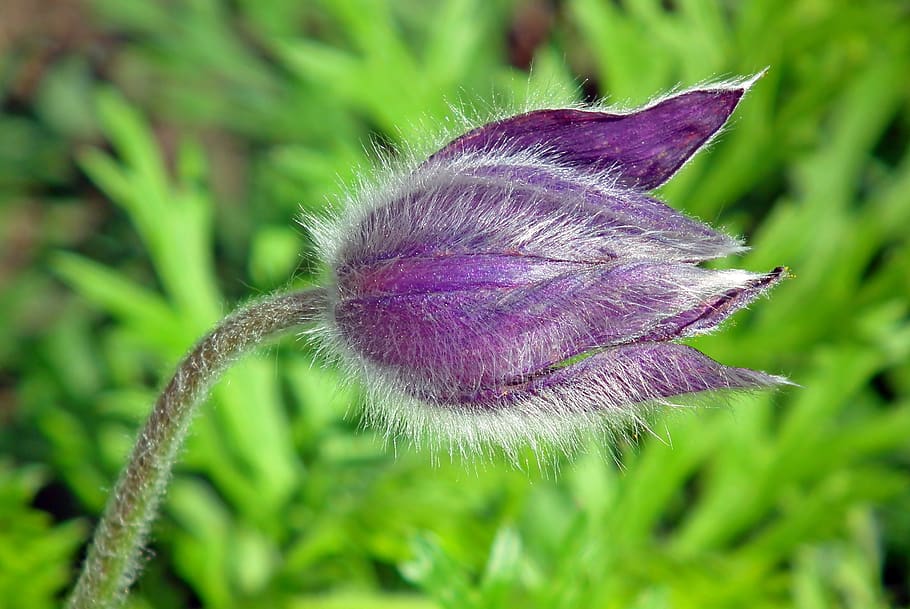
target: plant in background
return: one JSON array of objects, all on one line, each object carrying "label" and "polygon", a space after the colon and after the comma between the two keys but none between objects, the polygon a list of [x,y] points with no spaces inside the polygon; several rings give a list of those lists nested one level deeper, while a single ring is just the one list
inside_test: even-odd
[{"label": "plant in background", "polygon": [[720,364],[673,340],[709,331],[786,276],[782,267],[761,275],[734,270],[718,271],[698,267],[699,262],[743,251],[742,243],[685,216],[644,193],[665,182],[722,128],[753,80],[689,90],[623,115],[596,109],[541,109],[484,125],[456,139],[419,165],[364,191],[350,203],[341,219],[314,225],[333,275],[325,287],[265,298],[228,317],[187,356],[159,398],[111,498],[69,607],[111,607],[122,599],[137,570],[135,562],[196,406],[222,371],[243,352],[297,327],[310,325],[353,372],[364,373],[370,393],[368,415],[391,431],[446,440],[465,451],[496,444],[511,452],[522,443],[550,442],[567,449],[580,430],[620,427],[640,418],[644,410],[673,396],[720,389],[749,389],[785,383],[781,377]]}]

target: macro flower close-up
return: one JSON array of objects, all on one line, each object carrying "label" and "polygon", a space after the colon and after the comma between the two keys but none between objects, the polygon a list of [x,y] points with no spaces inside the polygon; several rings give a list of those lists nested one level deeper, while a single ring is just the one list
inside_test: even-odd
[{"label": "macro flower close-up", "polygon": [[326,323],[330,339],[345,353],[344,360],[369,381],[372,415],[392,430],[418,437],[426,434],[468,445],[489,441],[511,448],[521,440],[547,440],[562,444],[580,428],[616,427],[640,420],[645,408],[675,396],[712,390],[757,388],[784,383],[784,378],[746,369],[726,367],[675,340],[707,332],[781,280],[787,274],[780,266],[764,274],[703,268],[699,263],[745,251],[743,243],[671,208],[647,192],[664,183],[723,128],[753,80],[690,89],[626,114],[596,109],[539,109],[485,124],[455,139],[416,167],[350,200],[343,218],[326,228],[317,227],[334,274]]},{"label": "macro flower close-up", "polygon": [[0,609],[576,609],[910,609],[910,86],[910,23],[907,0],[433,0],[115,0],[4,0],[0,26]]}]

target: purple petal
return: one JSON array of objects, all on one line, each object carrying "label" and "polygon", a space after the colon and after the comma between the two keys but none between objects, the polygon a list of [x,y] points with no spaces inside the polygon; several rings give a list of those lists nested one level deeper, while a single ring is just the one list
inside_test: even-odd
[{"label": "purple petal", "polygon": [[593,349],[635,341],[673,338],[717,323],[779,279],[736,271],[711,271],[690,265],[641,262],[625,265],[576,263],[518,256],[478,255],[381,261],[341,276],[339,285],[342,298],[335,306],[335,321],[349,345],[403,385],[411,387],[424,398],[444,402],[471,400],[473,395],[494,389]]},{"label": "purple petal", "polygon": [[753,389],[786,383],[785,379],[754,370],[724,366],[688,346],[671,343],[640,343],[615,348],[596,354],[577,363],[513,386],[509,392],[483,396],[488,402],[487,406],[507,407],[515,401],[532,396],[556,392],[585,392],[597,396],[595,407],[605,410],[621,410],[644,402],[704,391],[727,389]]},{"label": "purple petal", "polygon": [[342,299],[358,299],[380,297],[396,297],[457,291],[489,290],[497,288],[510,289],[525,287],[554,277],[564,272],[577,269],[578,265],[571,262],[552,261],[516,255],[496,254],[457,254],[445,256],[435,256],[381,259],[367,266],[358,267],[356,271],[348,267],[339,271],[338,282]]},{"label": "purple petal", "polygon": [[778,267],[766,274],[753,277],[742,285],[721,294],[677,315],[665,319],[639,340],[646,341],[659,341],[691,336],[712,330],[735,312],[746,306],[789,275],[785,267]]},{"label": "purple petal", "polygon": [[475,158],[467,162],[422,167],[414,183],[367,213],[338,258],[352,267],[392,258],[492,252],[509,252],[551,259],[584,262],[645,258],[694,262],[742,251],[740,243],[642,193],[612,190],[551,164],[509,164],[501,159]]},{"label": "purple petal", "polygon": [[627,114],[619,114],[587,110],[559,109],[534,111],[482,126],[456,139],[434,155],[431,159],[450,158],[472,152],[513,152],[529,149],[538,149],[554,153],[561,164],[597,173],[613,171],[622,184],[643,190],[650,190],[664,183],[693,155],[711,139],[726,122],[747,89],[747,85],[689,91],[663,100],[649,107]]},{"label": "purple petal", "polygon": [[469,164],[459,182],[465,183],[486,179],[490,187],[507,188],[511,196],[525,199],[542,217],[559,210],[570,215],[578,224],[591,227],[602,239],[601,247],[609,258],[632,258],[645,255],[656,259],[697,262],[741,252],[743,248],[739,241],[679,212],[656,199],[634,191],[622,190],[593,181],[584,180],[575,175],[567,176],[558,166],[509,164],[501,160],[493,163],[478,159]]}]

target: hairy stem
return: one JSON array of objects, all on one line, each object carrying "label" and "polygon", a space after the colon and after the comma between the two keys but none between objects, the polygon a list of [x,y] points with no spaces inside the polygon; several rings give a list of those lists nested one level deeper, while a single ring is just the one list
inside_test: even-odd
[{"label": "hairy stem", "polygon": [[129,586],[138,573],[137,559],[163,494],[174,462],[185,437],[196,406],[206,395],[213,382],[244,352],[318,317],[325,305],[325,294],[318,289],[272,296],[249,305],[231,315],[199,342],[180,364],[175,374],[159,396],[133,450],[128,464],[121,474],[96,531],[79,579],[67,605],[68,609],[111,608],[123,602]]}]

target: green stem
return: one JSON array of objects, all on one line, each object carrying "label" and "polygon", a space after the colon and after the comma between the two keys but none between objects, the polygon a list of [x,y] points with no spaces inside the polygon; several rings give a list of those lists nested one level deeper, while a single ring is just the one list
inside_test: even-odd
[{"label": "green stem", "polygon": [[325,294],[318,289],[274,296],[254,303],[232,314],[196,345],[180,364],[175,374],[158,398],[151,414],[137,441],[126,469],[122,472],[96,531],[79,579],[68,601],[68,609],[109,609],[122,604],[128,588],[138,574],[137,558],[163,495],[172,468],[198,403],[205,397],[212,384],[243,353],[302,324],[315,320],[325,308]]}]

